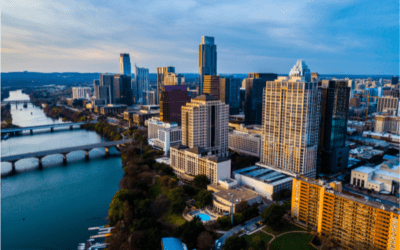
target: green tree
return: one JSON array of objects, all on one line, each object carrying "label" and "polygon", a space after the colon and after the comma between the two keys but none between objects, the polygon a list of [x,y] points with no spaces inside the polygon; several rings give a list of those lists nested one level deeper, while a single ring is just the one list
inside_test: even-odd
[{"label": "green tree", "polygon": [[173,231],[173,236],[181,238],[184,243],[186,243],[188,248],[191,249],[195,248],[197,245],[197,239],[200,234],[204,231],[205,231],[205,228],[199,217],[196,216],[194,219],[189,222],[188,221],[186,222],[182,225],[175,229],[174,233]]},{"label": "green tree", "polygon": [[236,235],[231,237],[230,237],[226,240],[224,245],[223,248],[225,250],[237,250],[246,249],[247,245],[247,241],[243,238]]},{"label": "green tree", "polygon": [[211,192],[208,191],[203,189],[204,190],[200,190],[198,194],[195,197],[196,203],[195,201],[195,206],[201,208],[206,207],[204,206],[210,205],[212,204],[213,198]]},{"label": "green tree", "polygon": [[114,225],[117,221],[122,220],[124,215],[124,202],[132,198],[132,194],[130,190],[123,189],[118,191],[117,191],[112,200],[108,214],[109,220],[110,218],[110,226]]},{"label": "green tree", "polygon": [[265,250],[266,248],[266,244],[261,238],[259,235],[252,237],[251,247],[252,245],[253,250]]},{"label": "green tree", "polygon": [[168,194],[168,198],[170,201],[170,212],[175,214],[179,214],[182,213],[186,205],[184,198],[185,196],[183,189],[179,187],[172,189]]},{"label": "green tree", "polygon": [[201,186],[208,186],[206,185],[210,184],[210,182],[207,177],[206,175],[197,175],[196,177],[195,175],[193,182]]},{"label": "green tree", "polygon": [[274,229],[277,229],[279,226],[282,218],[286,211],[284,207],[276,204],[273,204],[268,207],[264,209],[265,210],[261,213],[261,217],[266,224]]}]

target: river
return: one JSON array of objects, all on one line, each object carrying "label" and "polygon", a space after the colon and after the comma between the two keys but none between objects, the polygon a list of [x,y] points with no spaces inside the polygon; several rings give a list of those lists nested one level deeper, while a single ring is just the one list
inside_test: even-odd
[{"label": "river", "polygon": [[[39,171],[37,159],[26,159],[16,162],[16,175],[7,175],[11,170],[11,163],[1,163],[1,174],[7,177],[1,178],[1,249],[5,250],[62,249],[76,249],[78,244],[87,240],[91,234],[87,227],[103,225],[107,223],[106,218],[111,200],[118,188],[118,184],[123,174],[119,153],[115,148],[111,148],[110,153],[113,157],[104,158],[105,149],[94,149],[90,151],[90,161],[85,160],[84,152],[72,152],[67,155],[67,165],[62,165],[62,155],[51,155],[43,158],[43,169]],[[20,136],[13,137],[1,142],[1,156],[81,145],[95,143],[105,140],[94,132],[78,129],[74,130],[57,129],[52,133],[47,130],[41,131],[34,131],[32,136],[27,132]],[[17,106],[13,104],[10,109],[14,124],[20,126],[29,126],[57,123],[61,123],[61,120],[54,120],[45,116],[42,110],[29,104],[27,108],[23,108],[22,103]],[[13,100],[30,99],[19,90],[10,92],[10,96],[7,100]]]}]

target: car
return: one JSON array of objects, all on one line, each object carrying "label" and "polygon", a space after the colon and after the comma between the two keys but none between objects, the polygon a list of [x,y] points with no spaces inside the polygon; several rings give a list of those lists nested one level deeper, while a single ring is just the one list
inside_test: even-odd
[{"label": "car", "polygon": [[217,249],[221,249],[221,247],[222,243],[220,241],[217,246]]}]

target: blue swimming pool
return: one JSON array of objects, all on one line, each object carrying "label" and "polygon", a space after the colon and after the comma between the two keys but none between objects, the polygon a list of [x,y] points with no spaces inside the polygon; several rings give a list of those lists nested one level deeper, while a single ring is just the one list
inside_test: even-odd
[{"label": "blue swimming pool", "polygon": [[211,219],[212,218],[208,215],[203,213],[200,213],[196,214],[197,217],[198,215],[202,222],[203,221],[210,221]]}]

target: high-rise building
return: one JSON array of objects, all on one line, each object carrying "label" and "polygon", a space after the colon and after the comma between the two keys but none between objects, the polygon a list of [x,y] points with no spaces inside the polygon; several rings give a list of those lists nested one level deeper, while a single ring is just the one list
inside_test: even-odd
[{"label": "high-rise building", "polygon": [[214,37],[202,36],[202,41],[200,45],[199,46],[199,95],[203,95],[203,90],[204,76],[207,75],[216,75],[217,73],[217,57],[216,46],[214,43]]},{"label": "high-rise building", "polygon": [[94,80],[94,90],[96,99],[101,100],[105,100],[106,104],[114,104],[115,102],[114,87],[114,76],[109,74],[100,74],[100,79],[98,80]]},{"label": "high-rise building", "polygon": [[390,96],[385,96],[387,97],[380,97],[376,99],[378,99],[377,108],[376,112],[381,112],[385,109],[389,108],[390,109],[397,109],[399,104],[399,98],[395,98]]},{"label": "high-rise building", "polygon": [[164,86],[161,93],[160,104],[160,121],[169,123],[174,122],[180,125],[182,120],[181,113],[181,107],[191,100],[190,99],[187,93],[186,85],[179,85],[177,86]]},{"label": "high-rise building", "polygon": [[262,109],[263,97],[263,90],[265,87],[267,81],[272,81],[277,79],[277,74],[269,73],[249,73],[247,78],[243,80],[242,85],[245,89],[244,104],[245,124],[249,125],[250,124],[255,124],[262,125]]},{"label": "high-rise building", "polygon": [[320,112],[320,95],[317,82],[303,82],[296,80],[287,80],[279,79],[274,81],[267,81],[264,91],[263,114],[263,135],[262,144],[261,163],[279,169],[289,172],[315,178],[316,172]]},{"label": "high-rise building", "polygon": [[170,66],[168,67],[157,67],[157,86],[156,103],[158,104],[160,99],[162,88],[164,85],[164,75],[168,74],[169,73],[175,73],[175,67]]},{"label": "high-rise building", "polygon": [[216,99],[220,99],[220,87],[219,76],[213,75],[204,75],[203,82],[203,94],[208,94],[216,98]]},{"label": "high-rise building", "polygon": [[347,81],[332,81],[324,80],[319,83],[321,95],[321,116],[317,164],[318,172],[322,172],[328,174],[338,173],[341,169],[346,169],[348,165],[348,155],[349,149],[346,145],[347,124],[349,108],[350,88],[348,85]]},{"label": "high-rise building", "polygon": [[318,82],[320,79],[320,75],[316,72],[312,72],[310,78],[311,76],[311,82],[316,81]]},{"label": "high-rise building", "polygon": [[118,104],[124,104],[130,106],[133,104],[132,94],[131,85],[131,77],[127,75],[123,75],[117,74],[115,75],[114,76],[114,86],[115,102]]},{"label": "high-rise building", "polygon": [[164,75],[164,83],[163,85],[165,86],[170,85],[168,86],[175,85],[185,85],[185,79],[184,75],[180,74],[172,73],[167,73],[165,74]]},{"label": "high-rise building", "polygon": [[73,94],[72,98],[75,99],[82,99],[82,98],[86,99],[90,99],[92,95],[92,89],[89,87],[72,87],[72,94]]},{"label": "high-rise building", "polygon": [[332,239],[346,249],[375,249],[400,250],[400,223],[399,218],[400,210],[394,207],[390,207],[381,203],[374,201],[368,197],[344,191],[341,182],[333,182],[326,184],[322,181],[317,181],[304,178],[293,179],[292,192],[291,217],[295,220],[315,230],[319,233]]},{"label": "high-rise building", "polygon": [[298,59],[296,63],[291,70],[289,74],[290,77],[304,77],[303,81],[308,82],[312,81],[311,80],[311,74],[309,69],[305,62],[301,59]]},{"label": "high-rise building", "polygon": [[191,148],[198,146],[205,149],[209,153],[220,156],[226,156],[228,151],[228,136],[229,110],[229,106],[212,96],[205,94],[192,99],[191,102],[182,107],[182,144]]},{"label": "high-rise building", "polygon": [[149,104],[145,102],[149,98],[144,94],[148,94],[149,88],[149,70],[145,68],[140,68],[135,65],[135,79],[134,84],[132,89],[133,91],[133,98],[136,104]]},{"label": "high-rise building", "polygon": [[400,84],[399,83],[399,77],[397,76],[393,76],[391,80],[391,84],[394,85]]},{"label": "high-rise building", "polygon": [[128,53],[121,53],[120,56],[120,60],[119,58],[120,64],[120,74],[123,75],[131,76],[131,67],[130,58]]},{"label": "high-rise building", "polygon": [[241,107],[240,104],[240,94],[241,82],[239,78],[235,78],[232,76],[220,76],[220,89],[219,87],[220,93],[220,100],[224,102],[229,105],[229,113],[230,115],[234,115],[239,114],[239,111]]}]

